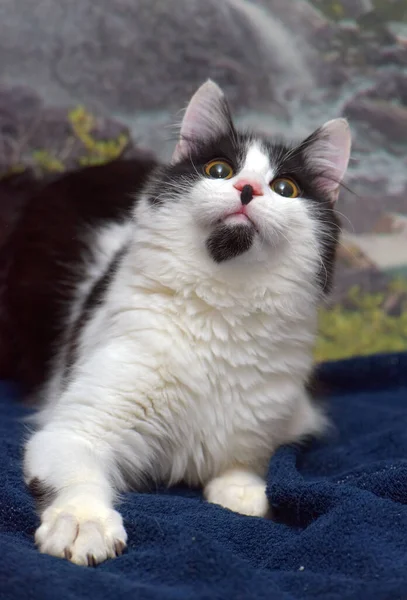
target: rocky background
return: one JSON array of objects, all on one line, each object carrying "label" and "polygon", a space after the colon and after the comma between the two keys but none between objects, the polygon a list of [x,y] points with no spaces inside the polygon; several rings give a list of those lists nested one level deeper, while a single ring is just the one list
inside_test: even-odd
[{"label": "rocky background", "polygon": [[210,76],[225,89],[240,122],[267,133],[301,138],[328,119],[341,115],[348,116],[354,134],[354,149],[349,175],[337,209],[342,213],[343,230],[335,287],[327,307],[321,311],[321,332],[316,358],[327,359],[358,354],[407,348],[407,0],[133,0],[1,0],[0,11],[0,178],[29,169],[39,177],[48,172],[58,172],[141,152],[154,152],[164,159],[168,158],[174,143],[174,131],[171,124],[179,120],[179,111],[199,84]]}]

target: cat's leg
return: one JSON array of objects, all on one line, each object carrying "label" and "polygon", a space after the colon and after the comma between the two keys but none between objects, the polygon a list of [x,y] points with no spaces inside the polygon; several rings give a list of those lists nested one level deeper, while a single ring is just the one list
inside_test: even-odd
[{"label": "cat's leg", "polygon": [[242,467],[236,467],[228,470],[212,480],[205,486],[204,495],[209,502],[220,505],[235,512],[251,516],[266,517],[269,511],[269,507],[266,492],[266,481],[256,473],[248,468]]},{"label": "cat's leg", "polygon": [[58,557],[64,557],[79,565],[93,565],[120,554],[126,546],[127,536],[121,516],[113,507],[115,492],[113,481],[114,460],[112,452],[102,440],[98,443],[93,443],[84,436],[63,428],[55,428],[49,427],[34,434],[26,446],[24,471],[27,484],[36,498],[41,518],[41,524],[36,532],[35,539],[40,551]]},{"label": "cat's leg", "polygon": [[[266,494],[266,482],[259,474],[252,469],[245,467],[237,467],[227,470],[208,482],[204,490],[204,495],[209,502],[217,504],[239,513],[252,516],[266,516],[270,514],[269,506]],[[321,406],[314,402],[305,390],[301,389],[297,393],[297,400],[291,418],[287,420],[285,432],[281,432],[281,438],[278,445],[301,441],[308,436],[317,436],[324,432],[329,425],[328,421]],[[266,468],[259,470],[265,473]],[[273,451],[270,450],[270,458]]]}]

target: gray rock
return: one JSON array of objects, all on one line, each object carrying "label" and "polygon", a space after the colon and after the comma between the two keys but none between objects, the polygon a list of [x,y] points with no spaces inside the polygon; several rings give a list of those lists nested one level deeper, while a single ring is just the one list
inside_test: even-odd
[{"label": "gray rock", "polygon": [[374,84],[368,88],[358,93],[354,98],[363,99],[382,100],[388,102],[393,102],[395,101],[407,106],[407,75],[402,72],[397,72],[393,70],[389,73],[379,74]]},{"label": "gray rock", "polygon": [[299,94],[313,86],[303,49],[298,50],[295,37],[269,12],[256,6],[247,0],[100,0],[81,0],[77,3],[70,0],[3,0],[0,4],[0,59],[2,67],[1,78],[8,83],[24,83],[40,91],[49,103],[69,105],[80,102],[95,110],[105,110],[127,120],[142,110],[180,109],[199,85],[210,75],[222,85],[236,108],[252,107],[285,108],[287,94]]},{"label": "gray rock", "polygon": [[373,170],[370,181],[363,177],[351,178],[347,183],[348,189],[342,188],[338,205],[343,229],[349,233],[358,235],[370,233],[375,229],[380,218],[389,213],[394,213],[407,215],[407,205],[406,201],[407,193],[407,185],[400,189],[397,193],[389,191],[389,183],[386,179],[380,178],[376,178]]},{"label": "gray rock", "polygon": [[295,0],[295,2],[283,0],[252,0],[257,4],[263,6],[291,32],[292,38],[307,57],[307,61],[317,87],[338,86],[348,80],[341,65],[331,60],[328,54],[340,42],[338,35],[340,29],[336,23],[329,19],[315,6],[306,0]]},{"label": "gray rock", "polygon": [[[40,174],[44,171],[58,171],[77,167],[85,161],[96,162],[109,157],[106,153],[99,154],[99,146],[94,150],[86,146],[81,136],[77,136],[68,117],[70,110],[66,108],[47,105],[42,101],[39,95],[27,86],[0,86],[0,176],[25,167],[29,167]],[[98,117],[92,119],[93,123],[90,131],[91,139],[95,143],[105,140],[117,141],[121,135],[127,136],[127,141],[121,153],[122,156],[135,156],[141,153],[151,154],[141,148],[135,148],[131,140],[128,128],[114,119]]]},{"label": "gray rock", "polygon": [[337,22],[337,24],[340,31],[342,33],[355,35],[360,33],[360,29],[359,25],[355,19],[343,19]]},{"label": "gray rock", "polygon": [[397,22],[391,22],[387,23],[387,28],[390,33],[394,38],[396,42],[402,46],[407,48],[407,23]]},{"label": "gray rock", "polygon": [[309,43],[313,44],[317,42],[316,36],[321,32],[333,27],[333,23],[323,15],[321,11],[306,0],[297,0],[294,2],[288,2],[285,0],[254,0],[255,3],[267,9],[271,14],[282,22],[286,26],[288,30],[304,39]]},{"label": "gray rock", "polygon": [[344,12],[344,16],[347,18],[357,19],[366,14],[373,11],[374,7],[371,0],[341,0],[340,4],[341,4]]},{"label": "gray rock", "polygon": [[388,101],[364,99],[357,98],[352,100],[345,106],[344,115],[350,119],[366,124],[369,128],[378,132],[390,142],[398,144],[405,145],[407,138],[407,108],[403,106],[394,104]]},{"label": "gray rock", "polygon": [[380,47],[378,54],[374,63],[378,66],[387,66],[391,63],[395,68],[396,66],[404,68],[407,67],[407,47],[404,47],[394,44]]}]

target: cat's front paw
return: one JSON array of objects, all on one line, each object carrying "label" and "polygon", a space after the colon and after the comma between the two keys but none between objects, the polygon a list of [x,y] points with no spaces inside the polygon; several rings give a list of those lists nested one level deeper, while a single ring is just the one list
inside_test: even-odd
[{"label": "cat's front paw", "polygon": [[250,516],[264,517],[268,515],[269,511],[269,506],[266,494],[266,486],[264,481],[255,474],[241,470],[236,470],[225,473],[209,482],[205,489],[205,496],[208,501],[238,513]]},{"label": "cat's front paw", "polygon": [[55,507],[51,506],[43,512],[40,527],[36,530],[35,541],[41,552],[58,557],[65,558],[76,564],[86,566],[94,566],[109,558],[113,558],[121,554],[126,546],[127,535],[123,525],[121,515],[114,509],[92,505],[72,504]]}]

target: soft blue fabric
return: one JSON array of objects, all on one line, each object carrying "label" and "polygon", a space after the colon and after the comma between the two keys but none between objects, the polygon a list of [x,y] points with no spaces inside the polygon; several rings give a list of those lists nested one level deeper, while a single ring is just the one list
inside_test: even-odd
[{"label": "soft blue fabric", "polygon": [[121,508],[129,536],[129,549],[123,556],[94,568],[84,568],[38,553],[33,544],[33,533],[37,523],[32,501],[21,480],[21,447],[25,427],[18,421],[28,412],[15,402],[16,390],[4,383],[0,388],[0,482],[0,598],[9,600],[134,599],[221,599],[228,600],[241,599],[406,600],[407,591],[407,355],[390,355],[327,364],[321,369],[324,380],[332,388],[330,402],[332,415],[337,428],[326,441],[302,449],[282,448],[271,461],[268,479],[268,491],[278,522],[240,516],[203,502],[198,492],[180,489],[165,493],[127,495]]}]

